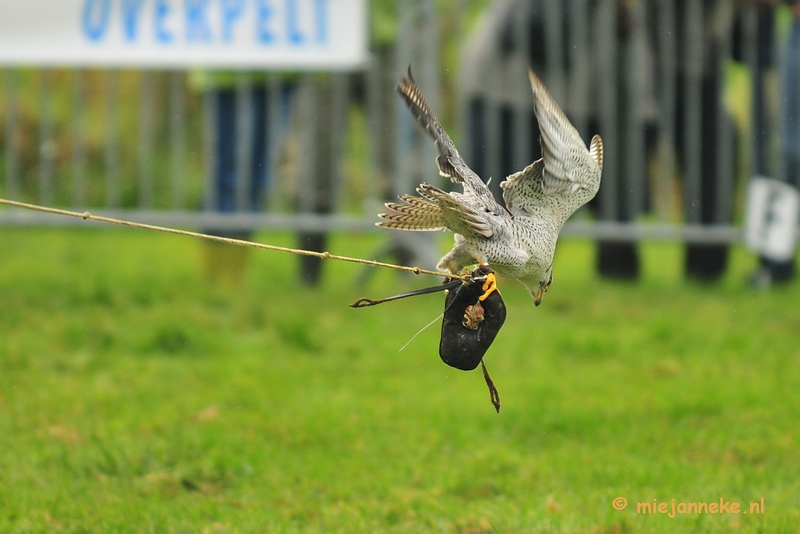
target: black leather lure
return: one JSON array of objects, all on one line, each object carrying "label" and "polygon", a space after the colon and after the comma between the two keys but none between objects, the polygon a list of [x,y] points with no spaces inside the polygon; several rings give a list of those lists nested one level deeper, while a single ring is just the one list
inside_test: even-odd
[{"label": "black leather lure", "polygon": [[486,274],[476,276],[479,268],[473,274],[474,282],[460,285],[456,290],[449,291],[445,300],[445,308],[442,324],[439,352],[441,359],[447,364],[455,368],[466,371],[475,369],[481,362],[484,356],[496,337],[506,318],[506,308],[500,292],[495,289],[482,300],[480,300],[488,288],[483,287],[487,284],[478,280],[487,278]]},{"label": "black leather lure", "polygon": [[441,291],[447,291],[440,338],[439,351],[440,358],[449,366],[466,371],[474,370],[480,363],[489,390],[492,403],[498,412],[500,408],[499,395],[486,369],[483,358],[502,327],[506,317],[506,308],[500,292],[496,288],[495,273],[486,265],[482,265],[473,271],[467,281],[446,279],[443,284],[377,300],[361,298],[349,306],[356,308],[365,307],[409,297]]}]

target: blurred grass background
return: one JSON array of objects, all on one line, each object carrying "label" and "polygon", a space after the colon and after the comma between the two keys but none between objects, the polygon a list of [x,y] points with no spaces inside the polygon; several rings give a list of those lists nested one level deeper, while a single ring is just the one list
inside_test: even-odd
[{"label": "blurred grass background", "polygon": [[[569,238],[558,246],[553,286],[538,309],[514,282],[501,283],[510,316],[485,361],[502,396],[502,412],[495,414],[480,372],[464,373],[445,366],[437,356],[438,324],[427,329],[402,352],[397,349],[441,311],[441,294],[354,311],[346,306],[360,296],[379,297],[438,282],[379,270],[366,288],[355,285],[361,266],[329,261],[322,286],[313,292],[296,282],[296,256],[249,250],[250,267],[241,286],[208,285],[201,274],[201,244],[189,238],[87,226],[85,230],[0,228],[0,532],[598,532],[796,532],[800,521],[800,451],[796,424],[800,401],[799,285],[756,293],[743,283],[756,259],[736,248],[726,280],[712,286],[696,285],[681,278],[682,248],[679,244],[643,243],[643,278],[637,285],[601,280],[594,272],[593,243]],[[636,501],[716,502],[722,497],[749,510],[749,502],[765,498],[765,514],[637,515]],[[367,258],[382,235],[334,235],[329,251]],[[291,234],[263,233],[259,241],[291,246]],[[610,502],[619,495],[628,499],[628,508],[616,512]]]}]

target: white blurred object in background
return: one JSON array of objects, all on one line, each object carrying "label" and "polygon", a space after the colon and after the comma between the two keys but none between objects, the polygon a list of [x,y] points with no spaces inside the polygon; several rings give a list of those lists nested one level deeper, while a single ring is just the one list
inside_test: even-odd
[{"label": "white blurred object in background", "polygon": [[748,188],[744,234],[744,240],[747,247],[765,258],[779,262],[789,261],[794,257],[798,231],[798,222],[800,218],[800,194],[796,188],[778,180],[756,175],[751,181]]}]

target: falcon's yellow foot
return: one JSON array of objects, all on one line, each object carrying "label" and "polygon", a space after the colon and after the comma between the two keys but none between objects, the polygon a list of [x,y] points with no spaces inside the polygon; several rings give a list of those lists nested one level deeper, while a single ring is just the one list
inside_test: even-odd
[{"label": "falcon's yellow foot", "polygon": [[483,301],[491,295],[495,291],[499,291],[497,287],[496,275],[493,273],[488,273],[487,278],[482,287],[483,294],[479,297],[479,301]]}]

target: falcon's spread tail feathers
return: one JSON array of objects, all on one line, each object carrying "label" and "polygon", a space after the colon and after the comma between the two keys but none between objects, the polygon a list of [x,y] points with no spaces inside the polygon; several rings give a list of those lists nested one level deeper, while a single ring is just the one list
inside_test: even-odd
[{"label": "falcon's spread tail feathers", "polygon": [[446,228],[441,208],[436,201],[427,196],[421,186],[417,190],[421,197],[417,197],[409,195],[399,195],[404,204],[389,202],[384,205],[395,213],[383,214],[378,215],[385,221],[377,222],[377,226],[410,231],[431,231],[442,230]]},{"label": "falcon's spread tail feathers", "polygon": [[429,231],[442,230],[446,228],[463,235],[479,235],[485,237],[490,237],[494,234],[485,214],[471,206],[458,201],[446,192],[430,184],[424,183],[417,188],[420,198],[404,194],[399,197],[405,204],[390,202],[384,205],[395,213],[386,213],[378,215],[385,220],[375,224],[379,226],[396,229],[412,231]]},{"label": "falcon's spread tail feathers", "polygon": [[592,138],[590,144],[590,153],[593,159],[599,168],[602,169],[603,165],[604,153],[604,148],[602,140],[600,136],[596,134]]}]

